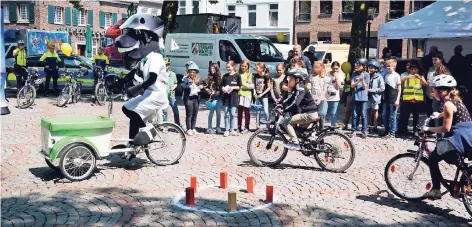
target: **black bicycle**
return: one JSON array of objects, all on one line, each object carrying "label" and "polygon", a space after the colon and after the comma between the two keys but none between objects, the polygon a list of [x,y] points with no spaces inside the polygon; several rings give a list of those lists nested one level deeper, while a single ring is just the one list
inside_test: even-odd
[{"label": "black bicycle", "polygon": [[107,88],[105,82],[104,73],[103,69],[99,66],[94,66],[94,73],[96,73],[98,77],[97,79],[97,83],[94,88],[95,95],[95,99],[98,105],[104,105],[106,101],[107,97]]},{"label": "black bicycle", "polygon": [[34,104],[34,103],[39,85],[40,85],[44,82],[43,81],[40,77],[39,71],[35,68],[30,68],[27,75],[27,78],[25,78],[25,82],[24,86],[20,89],[17,95],[17,102],[18,108],[23,109],[27,108]]},{"label": "black bicycle", "polygon": [[[427,162],[430,153],[434,151],[434,146],[438,140],[429,138],[425,132],[419,132],[415,141],[415,146],[419,146],[417,150],[409,150],[405,153],[394,156],[387,164],[384,171],[384,178],[389,189],[397,196],[403,199],[411,201],[419,201],[425,199],[424,194],[432,188],[430,172]],[[472,171],[472,166],[464,161],[465,157],[461,155],[459,165],[457,165],[454,180],[448,180],[442,177],[441,183],[446,190],[441,195],[449,193],[454,198],[461,200],[469,213],[472,217],[472,182],[470,178]],[[431,117],[425,120],[423,126],[427,126],[432,119]]]},{"label": "black bicycle", "polygon": [[[320,130],[318,124],[312,123],[306,128],[294,126],[295,131],[299,140],[302,154],[308,157],[313,155],[316,161],[322,169],[334,172],[343,172],[351,166],[355,158],[355,149],[351,140],[344,133],[337,131],[337,127],[330,127]],[[248,142],[247,149],[252,162],[257,166],[268,166],[273,167],[278,165],[286,158],[288,151],[284,146],[289,140],[286,130],[278,124],[279,119],[283,117],[282,112],[278,107],[271,111],[275,117],[269,124],[267,128],[260,128],[251,136]]]}]

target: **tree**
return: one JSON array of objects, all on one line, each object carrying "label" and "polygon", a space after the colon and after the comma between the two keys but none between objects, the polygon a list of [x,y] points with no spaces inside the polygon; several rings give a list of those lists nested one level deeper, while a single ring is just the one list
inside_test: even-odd
[{"label": "tree", "polygon": [[366,35],[367,17],[367,5],[365,1],[354,1],[354,13],[352,21],[351,32],[351,39],[349,53],[348,61],[353,65],[358,58],[364,57],[364,52],[366,44],[366,38],[365,40]]},{"label": "tree", "polygon": [[160,17],[164,24],[164,38],[163,36],[164,40],[168,32],[169,33],[170,33],[174,31],[176,27],[176,22],[175,17],[177,13],[178,9],[178,1],[172,0],[165,0],[162,7],[161,15]]},{"label": "tree", "polygon": [[72,7],[78,10],[82,10],[83,9],[83,5],[81,4],[81,0],[69,0],[69,4],[70,3],[74,6]]}]

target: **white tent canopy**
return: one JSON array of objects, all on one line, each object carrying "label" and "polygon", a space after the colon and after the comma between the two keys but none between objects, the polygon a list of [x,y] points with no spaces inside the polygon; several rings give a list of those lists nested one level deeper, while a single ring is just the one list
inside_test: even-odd
[{"label": "white tent canopy", "polygon": [[380,26],[378,37],[380,39],[415,39],[438,38],[472,37],[472,0],[451,1],[440,0],[418,11],[409,15],[381,25]]}]

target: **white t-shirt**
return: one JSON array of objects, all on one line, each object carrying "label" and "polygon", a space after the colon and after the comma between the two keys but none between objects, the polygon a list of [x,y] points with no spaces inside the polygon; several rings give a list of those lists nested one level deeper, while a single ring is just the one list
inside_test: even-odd
[{"label": "white t-shirt", "polygon": [[396,72],[392,72],[394,73],[388,74],[385,77],[385,83],[393,88],[397,89],[397,85],[401,84],[401,79],[400,75]]},{"label": "white t-shirt", "polygon": [[144,82],[148,79],[150,71],[157,74],[157,78],[154,84],[149,87],[148,89],[154,91],[158,91],[167,90],[168,78],[168,76],[163,58],[161,54],[153,52],[151,52],[146,56],[147,60],[144,64],[140,62],[141,66],[141,70],[143,71]]},{"label": "white t-shirt", "polygon": [[[326,93],[326,101],[340,101],[340,94],[339,89],[340,91],[341,86],[337,88],[336,87],[334,80],[335,76],[331,73],[333,72],[328,72],[325,77],[325,83],[326,89],[325,87]],[[341,75],[341,73],[338,73],[337,78],[338,82],[340,80],[342,80]]]}]

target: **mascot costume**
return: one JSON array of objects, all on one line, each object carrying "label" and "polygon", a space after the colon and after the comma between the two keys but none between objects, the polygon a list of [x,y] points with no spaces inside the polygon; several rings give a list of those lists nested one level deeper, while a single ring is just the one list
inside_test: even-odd
[{"label": "mascot costume", "polygon": [[[164,29],[163,23],[159,18],[149,14],[133,14],[121,27],[123,34],[116,39],[115,44],[119,52],[123,54],[125,65],[129,67],[134,65],[133,69],[128,73],[126,77],[112,85],[112,88],[122,87],[126,83],[134,80],[134,86],[128,89],[128,96],[133,98],[124,103],[122,110],[125,115],[130,119],[129,134],[129,138],[134,140],[128,146],[135,146],[145,145],[151,141],[156,134],[152,126],[146,127],[146,122],[156,114],[159,110],[168,106],[167,91],[168,78],[163,57],[159,52],[159,41],[162,37]],[[126,153],[123,158],[130,160],[135,157],[136,153]]]}]

